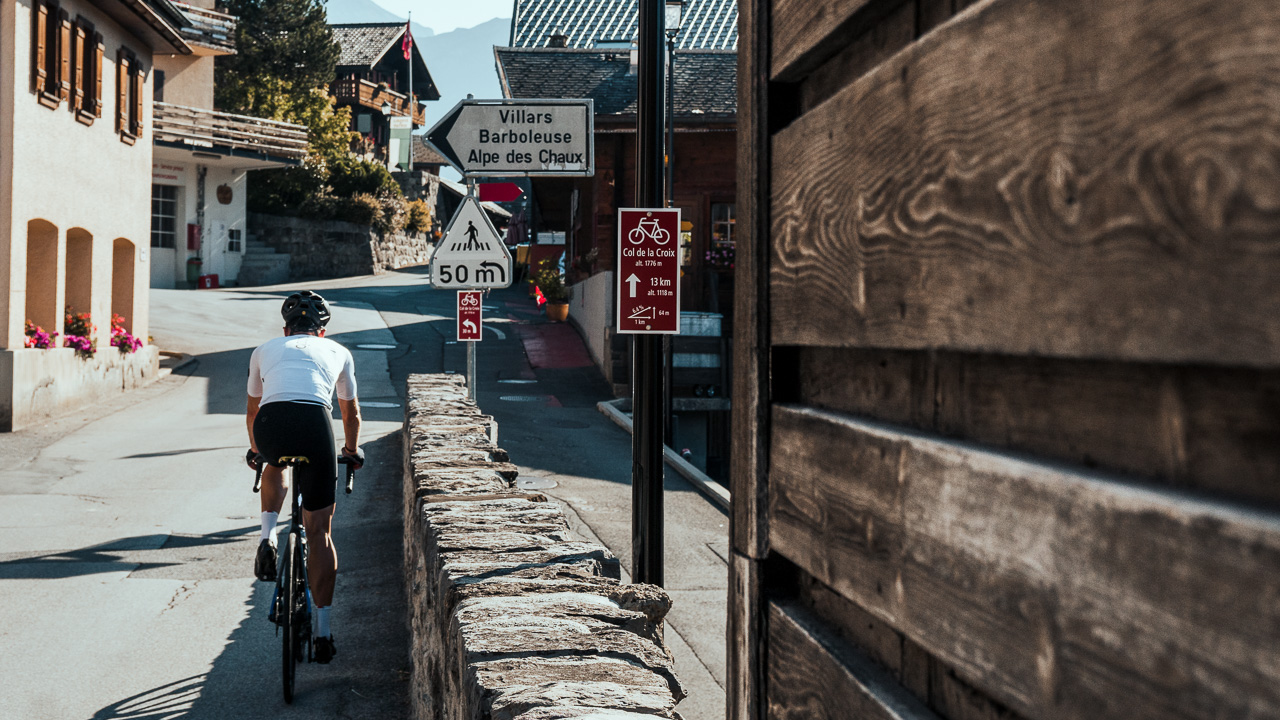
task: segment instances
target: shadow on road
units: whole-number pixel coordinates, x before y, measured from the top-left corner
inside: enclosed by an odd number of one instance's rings
[[[370,462],[356,476],[355,490],[350,496],[338,491],[334,536],[340,565],[334,608],[333,629],[338,654],[330,665],[304,664],[298,666],[294,704],[287,707],[282,698],[280,673],[281,645],[274,626],[266,618],[275,585],[243,579],[254,586],[244,605],[245,615],[229,635],[225,646],[207,673],[179,679],[106,705],[92,716],[93,720],[245,720],[273,716],[288,709],[300,716],[398,720],[408,717],[409,648],[402,569],[401,476],[401,435],[394,432],[363,445]],[[242,538],[249,529],[235,531]]]
[[[157,562],[148,560],[149,553],[241,542],[244,535],[255,527],[246,527],[199,536],[160,534],[122,538],[76,550],[14,558],[0,562],[0,580],[27,579],[60,579],[97,574],[126,571],[133,573],[178,565],[181,562]]]

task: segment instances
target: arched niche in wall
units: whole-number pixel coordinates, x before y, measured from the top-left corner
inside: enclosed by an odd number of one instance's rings
[[[58,298],[58,281],[60,266],[58,228],[50,222],[40,219],[32,219],[27,226],[25,318],[49,332],[61,332],[61,311]]]
[[[66,256],[66,279],[65,304],[77,313],[92,312],[93,286],[93,235],[82,228],[72,228],[67,231]],[[93,318],[97,324],[103,324],[101,318]]]
[[[133,242],[124,238],[118,238],[113,241],[112,271],[111,314],[124,317],[124,327],[131,333],[134,328],[134,275],[136,263],[136,248]]]

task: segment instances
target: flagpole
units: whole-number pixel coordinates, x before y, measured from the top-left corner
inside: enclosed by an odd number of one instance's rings
[[[406,28],[406,32],[409,38],[409,56],[407,60],[409,65],[408,76],[408,91],[410,102],[410,128],[408,168],[411,174],[414,167],[414,158],[413,133],[415,126],[417,103],[414,93],[413,78],[413,64],[412,60],[413,42],[411,31],[411,9],[408,13]]]

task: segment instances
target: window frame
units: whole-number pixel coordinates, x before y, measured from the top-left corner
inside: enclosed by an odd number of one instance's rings
[[[74,59],[74,70],[72,76],[72,91],[70,95],[70,109],[75,115],[77,120],[86,125],[92,125],[96,118],[100,118],[102,111],[102,62],[104,54],[104,45],[101,33],[96,32],[95,26],[83,16],[78,16],[74,24],[72,55]]]
[[[150,247],[162,249],[177,249],[178,205],[178,194],[179,186],[153,183],[151,197],[152,204],[151,215],[151,232]],[[173,222],[173,231],[160,230],[156,228],[156,221],[161,218],[171,218]],[[170,203],[172,208],[172,216],[156,212],[158,203]],[[157,197],[157,188],[164,188],[172,193],[172,198]],[[164,244],[164,238],[157,238],[158,234],[162,235],[166,234],[170,236],[168,245]]]
[[[40,104],[51,109],[57,109],[63,100],[69,99],[71,85],[71,48],[73,32],[70,16],[58,3],[51,0],[35,0],[32,9],[32,90]]]
[[[122,46],[117,50],[117,67],[116,128],[122,142],[133,146],[143,133],[143,123],[142,119],[145,88],[145,72],[137,55],[127,48]]]

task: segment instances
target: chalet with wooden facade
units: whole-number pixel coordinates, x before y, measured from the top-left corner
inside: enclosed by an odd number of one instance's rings
[[[235,17],[213,10],[214,0],[193,0],[192,4],[173,2],[188,22],[180,31],[193,52],[156,56],[153,84],[154,148],[151,175],[150,286],[164,288],[237,284],[242,280],[254,283],[260,259],[248,252],[246,233],[246,196],[248,171],[300,164],[307,151],[307,133],[304,126],[222,112],[214,109],[214,58],[234,53]]]
[[[439,92],[415,42],[411,44],[408,60],[404,51],[406,28],[405,23],[332,24],[334,36],[340,47],[336,79],[330,89],[339,106],[350,107],[352,115],[352,131],[362,135],[363,145],[357,151],[387,163],[392,170],[407,167],[412,147],[411,132],[425,124],[425,111],[421,103],[440,99]],[[412,89],[409,85],[412,64]]]
[[[1269,0],[897,1],[743,0],[741,37],[728,694],[730,720],[878,718],[904,720],[1189,720],[1280,717],[1280,202],[1280,5]]]
[[[0,104],[0,248],[5,269],[0,278],[0,430],[13,430],[132,386],[157,372],[157,351],[151,346],[126,355],[110,345],[112,314],[123,316],[126,329],[145,341],[148,327],[148,215],[153,155],[150,134],[155,130],[152,97],[156,55],[190,55],[195,51],[182,32],[187,18],[166,0],[39,0],[0,5],[0,87],[6,88]],[[98,329],[86,348],[63,347],[65,309],[90,314]],[[43,349],[26,331],[27,322],[62,337]]]

